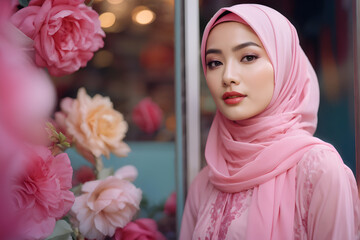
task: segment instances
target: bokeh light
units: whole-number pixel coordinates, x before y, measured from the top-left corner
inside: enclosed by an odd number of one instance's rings
[[[132,12],[132,18],[135,23],[142,25],[146,25],[151,23],[155,20],[156,16],[155,13],[148,8],[144,6],[137,6]]]
[[[101,23],[101,27],[104,28],[108,28],[114,25],[115,21],[116,21],[116,17],[114,13],[110,12],[104,12],[106,13],[102,13],[99,17],[99,19]]]

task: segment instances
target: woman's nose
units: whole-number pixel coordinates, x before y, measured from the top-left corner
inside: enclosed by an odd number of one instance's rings
[[[225,86],[229,86],[232,84],[238,85],[240,82],[239,76],[236,73],[236,68],[233,63],[233,62],[229,61],[226,65],[224,69],[223,78],[223,85]]]

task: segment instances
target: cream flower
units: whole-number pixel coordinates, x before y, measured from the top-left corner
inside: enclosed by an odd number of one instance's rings
[[[76,99],[64,98],[61,103],[61,108],[62,112],[56,114],[56,120],[64,129],[68,135],[72,136],[76,143],[78,149],[82,150],[84,149],[89,151],[96,157],[104,155],[108,158],[111,152],[118,156],[122,157],[126,156],[131,151],[128,145],[122,141],[128,129],[128,125],[124,120],[123,115],[119,112],[113,109],[113,105],[109,98],[97,94],[92,98],[87,94],[84,88],[80,88]]]
[[[139,205],[142,197],[142,193],[140,189],[136,188],[130,181],[114,176],[109,176],[106,179],[86,182],[82,187],[83,194],[76,198],[72,209],[72,213],[76,218],[81,234],[90,239],[103,239],[107,236],[112,236],[115,234],[116,228],[122,228],[128,224],[139,209]]]

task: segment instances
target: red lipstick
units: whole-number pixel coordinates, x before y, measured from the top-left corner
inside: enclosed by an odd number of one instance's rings
[[[233,105],[241,102],[246,96],[238,92],[232,91],[231,92],[227,92],[223,94],[222,98],[226,104],[231,105]]]

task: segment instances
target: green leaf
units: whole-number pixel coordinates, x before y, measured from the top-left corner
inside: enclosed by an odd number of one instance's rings
[[[57,132],[56,129],[53,125],[52,123],[48,122],[46,122],[46,125],[48,129],[49,129],[52,134],[56,134],[57,136]]]
[[[58,220],[56,223],[53,233],[45,240],[70,240],[72,239],[71,234],[73,231],[71,227],[66,221],[62,220]]]
[[[58,139],[59,139],[59,135],[57,131],[53,129],[51,129],[52,135],[56,137]]]
[[[47,129],[49,134],[52,133],[50,134],[58,139],[60,139],[61,136],[59,134],[56,129],[51,122],[46,122],[46,127]],[[67,138],[64,135],[65,139]]]
[[[19,4],[24,7],[27,7],[30,1],[31,0],[19,0]]]
[[[62,142],[66,141],[67,138],[66,137],[61,131],[59,134],[59,138],[60,142]]]

